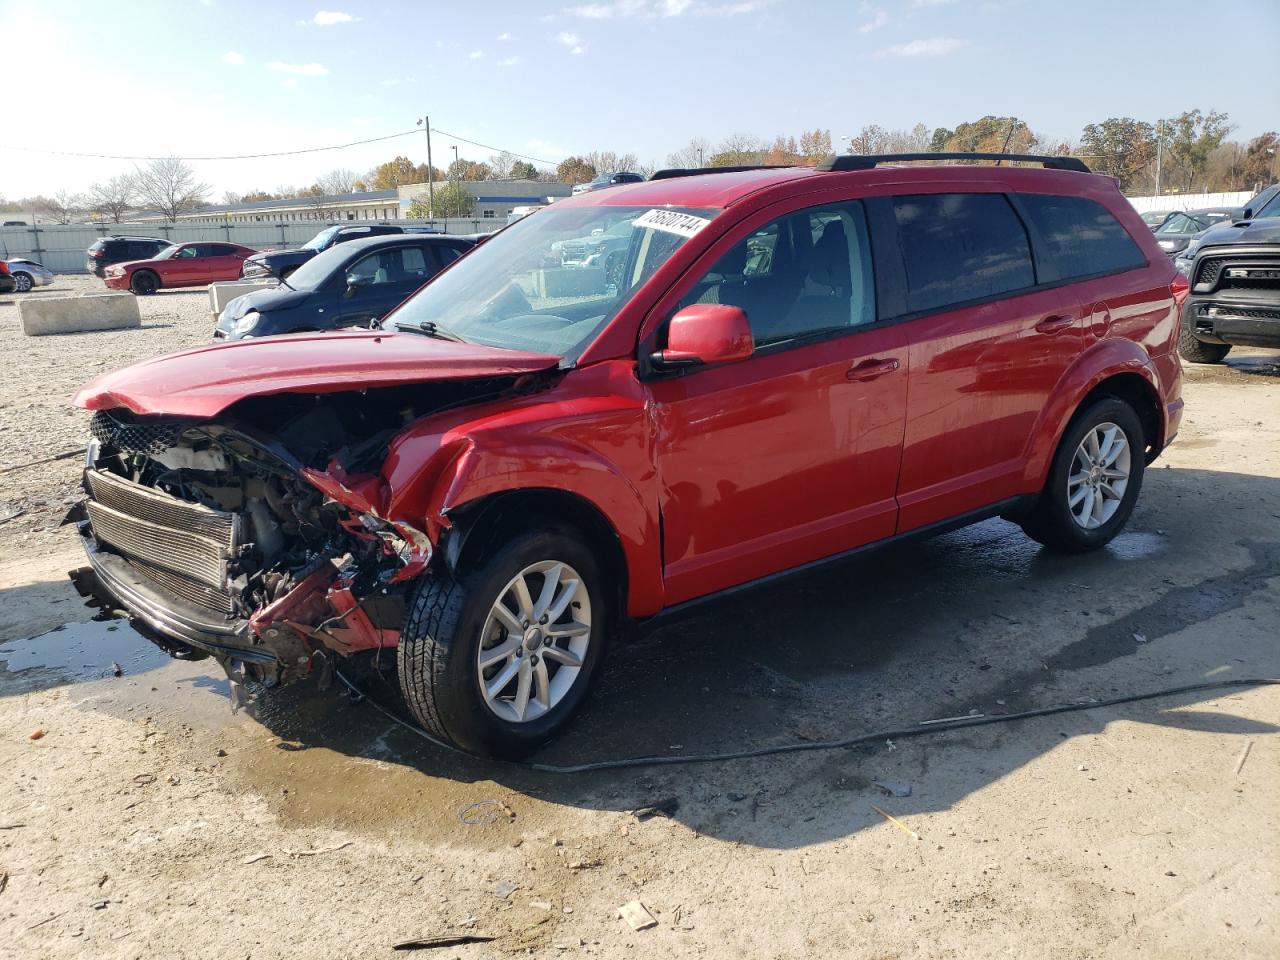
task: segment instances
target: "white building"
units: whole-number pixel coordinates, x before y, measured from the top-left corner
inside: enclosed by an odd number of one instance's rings
[[[545,205],[560,197],[568,197],[571,192],[571,185],[559,183],[532,180],[508,179],[509,180],[461,181],[461,185],[475,197],[475,206],[470,218],[486,220],[495,219],[505,223],[508,215],[515,206]],[[399,186],[399,216],[407,219],[409,208],[416,199],[422,198],[424,203],[429,191],[427,183]],[[438,190],[446,185],[438,180],[434,186]]]

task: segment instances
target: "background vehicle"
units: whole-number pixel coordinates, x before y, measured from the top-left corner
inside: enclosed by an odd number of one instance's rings
[[[1185,270],[1191,287],[1180,312],[1179,352],[1185,360],[1202,363],[1221,363],[1233,345],[1280,348],[1280,217],[1271,216],[1217,226],[1201,236],[1194,258]],[[1270,202],[1280,207],[1280,197]]]
[[[1194,238],[1216,224],[1232,220],[1243,212],[1234,208],[1215,208],[1211,209],[1171,213],[1154,233],[1160,248],[1172,258],[1187,248]]]
[[[90,272],[99,277],[104,277],[107,267],[118,263],[150,259],[172,245],[169,241],[154,238],[121,236],[123,237],[101,237],[88,248],[86,267]]]
[[[52,272],[38,262],[24,258],[13,258],[6,261],[10,273],[14,279],[17,292],[26,292],[37,286],[46,286],[52,284],[54,276]]]
[[[0,225],[6,227],[13,227],[15,226],[24,227],[29,225],[24,220],[4,220]]]
[[[588,192],[622,184],[644,182],[645,178],[641,173],[623,172],[602,173],[588,183],[575,185],[572,190],[573,195]]]
[[[17,286],[16,282],[9,270],[6,262],[0,260],[0,294],[5,293],[11,293],[15,291]]]
[[[234,677],[274,684],[395,646],[400,689],[411,712],[433,735],[479,753],[514,755],[538,748],[581,706],[617,626],[864,549],[1001,515],[1053,550],[1096,550],[1123,529],[1139,494],[1145,468],[1177,433],[1181,415],[1174,268],[1110,177],[1094,177],[1074,158],[1034,158],[1049,169],[891,165],[902,160],[995,159],[993,154],[834,157],[819,166],[670,174],[562,201],[503,230],[451,266],[369,331],[349,330],[204,347],[110,373],[82,390],[75,402],[94,411],[81,531],[93,570],[79,581],[133,614],[170,648],[216,655]],[[629,228],[621,282],[563,263],[554,245]]]
[[[1253,196],[1245,206],[1245,212],[1242,219],[1250,219],[1263,216],[1277,216],[1280,212],[1277,208],[1280,204],[1274,203],[1280,194],[1280,184],[1273,184],[1261,190]],[[1264,214],[1262,210],[1270,208],[1272,212]]]
[[[242,263],[254,250],[240,245],[222,242],[195,242],[171,245],[150,259],[115,264],[106,270],[105,282],[109,288],[127,290],[139,295],[149,295],[162,288],[176,288],[205,285],[218,281],[234,280],[239,277]]]
[[[1164,210],[1158,211],[1151,211],[1141,214],[1141,219],[1150,227],[1153,232],[1157,230],[1160,226],[1174,211]]]
[[[370,327],[443,268],[468,250],[474,243],[461,237],[410,235],[361,239],[335,246],[314,257],[279,286],[247,294],[229,302],[218,320],[214,335],[217,340],[229,340],[349,327]]]
[[[287,250],[270,250],[257,253],[245,260],[241,275],[246,279],[262,279],[272,276],[288,278],[292,272],[319,253],[337,244],[369,237],[405,233],[405,227],[384,224],[343,225],[339,224],[321,231],[299,248]]]

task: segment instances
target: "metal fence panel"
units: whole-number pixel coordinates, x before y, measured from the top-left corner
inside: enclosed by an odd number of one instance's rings
[[[295,222],[229,223],[222,224],[146,223],[99,225],[42,225],[15,227],[0,227],[0,258],[25,257],[39,261],[56,273],[86,273],[86,250],[101,236],[148,236],[177,242],[222,241],[237,243],[256,249],[296,247],[306,242],[318,232],[334,224],[360,225],[363,221],[300,221]],[[449,219],[432,221],[416,220],[381,221],[408,227],[425,227],[449,234],[493,232],[506,224],[494,219]]]

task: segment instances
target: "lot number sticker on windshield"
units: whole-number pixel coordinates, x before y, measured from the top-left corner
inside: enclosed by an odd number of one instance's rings
[[[686,237],[692,237],[709,223],[708,219],[672,210],[652,209],[633,220],[633,228],[645,228],[677,234]]]

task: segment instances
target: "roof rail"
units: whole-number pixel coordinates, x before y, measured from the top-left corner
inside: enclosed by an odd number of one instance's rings
[[[1029,162],[1042,164],[1045,168],[1090,173],[1088,166],[1079,158],[1067,156],[1031,155],[1000,153],[940,153],[910,153],[871,155],[858,155],[846,154],[832,156],[820,162],[815,169],[826,172],[874,169],[879,163],[910,161],[960,161],[983,160]]]
[[[771,169],[787,169],[787,165],[750,165],[722,166],[695,168],[672,168],[657,171],[649,177],[651,181],[708,174],[729,173]]]

